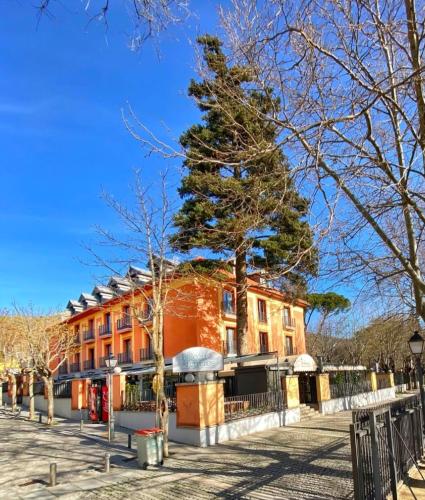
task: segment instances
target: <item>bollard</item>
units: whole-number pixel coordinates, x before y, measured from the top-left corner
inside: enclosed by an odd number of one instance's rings
[[[132,439],[131,434],[128,434],[128,448],[131,449],[132,447]]]
[[[50,463],[50,469],[49,486],[51,487],[56,486],[57,482],[57,464],[55,463]]]
[[[104,471],[105,473],[109,473],[110,471],[110,454],[108,453],[106,453],[104,459]]]
[[[81,408],[80,411],[80,431],[83,431],[84,423],[83,415],[82,410]]]
[[[43,413],[39,412],[39,423],[42,423],[42,414]]]

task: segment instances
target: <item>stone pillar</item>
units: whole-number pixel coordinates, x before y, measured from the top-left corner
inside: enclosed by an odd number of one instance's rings
[[[331,399],[330,393],[329,374],[327,373],[316,374],[316,383],[317,397],[318,403],[322,402],[323,401],[327,401]]]
[[[372,391],[376,391],[378,386],[377,385],[377,376],[376,372],[372,371],[369,371],[367,375],[369,382],[370,380],[371,385],[371,389]]]
[[[184,383],[176,384],[177,414],[177,427],[191,427],[200,429],[221,424],[225,422],[224,409],[224,394],[223,387],[224,381],[210,381],[208,382]]]
[[[124,401],[125,393],[125,388],[126,376],[122,374],[116,374],[112,376],[113,380],[113,384],[112,403],[114,411],[118,411],[122,410],[122,406]]]
[[[299,407],[300,403],[299,392],[299,379],[298,375],[287,375],[282,378],[282,387],[285,397],[285,402],[288,409],[292,408]]]
[[[72,379],[71,408],[72,410],[76,410],[85,409],[88,407],[88,391],[89,379],[77,379],[73,380]]]

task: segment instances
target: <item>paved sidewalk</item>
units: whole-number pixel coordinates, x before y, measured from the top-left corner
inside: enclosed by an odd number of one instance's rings
[[[174,499],[183,498],[198,499],[227,498],[337,499],[352,498],[352,487],[349,433],[350,412],[329,416],[322,416],[290,426],[260,433],[235,441],[204,449],[171,443],[171,454],[164,467],[139,470],[134,451],[126,450],[127,435],[118,433],[116,445],[110,450],[104,440],[105,426],[86,426],[84,433],[80,435],[78,423],[59,419],[59,424],[51,428],[0,414],[0,463],[3,472],[0,481],[0,498],[26,499],[33,498],[101,499],[106,498]],[[58,464],[58,486],[48,489],[45,484],[36,481],[48,481],[49,463],[53,458]],[[111,454],[113,467],[110,474],[101,473],[103,456],[108,450]]]

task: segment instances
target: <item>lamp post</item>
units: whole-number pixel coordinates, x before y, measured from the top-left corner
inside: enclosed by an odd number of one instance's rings
[[[425,397],[423,383],[423,373],[421,361],[421,356],[423,352],[425,342],[421,335],[420,335],[418,331],[415,331],[413,336],[409,339],[409,346],[411,353],[415,356],[420,388],[420,392],[422,408],[423,426],[425,426]]]
[[[106,367],[108,368],[108,441],[111,442],[114,438],[114,421],[112,400],[113,380],[112,375],[117,364],[118,361],[111,352],[105,360]]]

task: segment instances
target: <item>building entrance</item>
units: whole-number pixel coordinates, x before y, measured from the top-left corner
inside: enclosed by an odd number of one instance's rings
[[[317,404],[317,395],[316,380],[316,376],[308,373],[303,373],[299,375],[299,389],[300,403],[302,404],[313,405]]]

